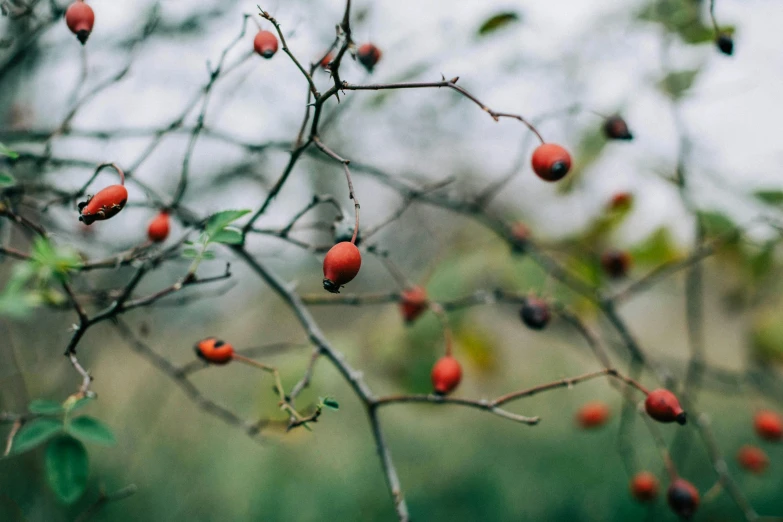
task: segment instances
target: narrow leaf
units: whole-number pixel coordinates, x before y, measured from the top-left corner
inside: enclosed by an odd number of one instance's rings
[[[516,22],[520,20],[519,14],[515,12],[502,12],[504,13],[499,13],[491,17],[484,22],[478,30],[478,36],[484,36]]]
[[[754,193],[754,196],[763,202],[772,205],[779,205],[783,204],[783,191],[777,190],[761,190]]]
[[[20,156],[19,155],[18,153],[10,149],[2,143],[0,143],[0,156],[5,156],[10,158],[11,159],[16,159]]]
[[[327,407],[334,410],[339,410],[339,404],[335,399],[328,397],[323,399],[323,405]]]
[[[8,186],[13,185],[16,183],[16,179],[9,173],[5,171],[0,171],[0,186]]]
[[[206,227],[206,234],[211,237],[217,232],[223,229],[230,224],[245,215],[251,212],[250,210],[226,210],[214,214],[208,219]]]
[[[46,474],[49,485],[58,498],[67,504],[71,504],[80,498],[86,489],[88,473],[88,456],[84,445],[76,439],[68,435],[64,435],[51,441],[47,448],[45,460]]]

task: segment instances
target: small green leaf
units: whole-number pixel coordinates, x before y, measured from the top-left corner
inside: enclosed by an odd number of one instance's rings
[[[68,425],[67,429],[71,434],[80,439],[88,442],[92,442],[105,445],[112,445],[116,444],[116,439],[110,428],[97,419],[89,416],[80,416],[71,420]]]
[[[214,252],[210,250],[206,250],[208,251],[204,251],[202,255],[202,259],[206,260],[210,260],[215,259],[216,255],[215,252]]]
[[[88,456],[84,445],[76,439],[68,435],[64,435],[52,440],[47,447],[45,461],[47,479],[50,486],[59,499],[68,504],[72,503],[79,499],[86,489],[88,474]]]
[[[206,234],[210,237],[230,224],[238,219],[251,212],[250,210],[225,210],[212,215],[208,220],[206,226]]]
[[[339,410],[339,403],[334,399],[330,397],[327,397],[322,400],[323,405],[331,409],[335,410]]]
[[[30,450],[41,444],[62,430],[63,424],[61,420],[50,418],[40,418],[31,421],[23,425],[14,438],[11,453],[18,454]]]
[[[519,14],[515,12],[502,12],[504,13],[499,13],[489,18],[482,24],[478,30],[478,35],[483,36],[487,35],[511,24],[520,21],[521,18]]]
[[[195,258],[199,256],[199,250],[195,248],[185,248],[182,252],[182,256],[186,258]]]
[[[30,402],[27,409],[32,413],[44,415],[56,415],[64,412],[64,408],[60,403],[53,401],[42,399],[37,399]]]
[[[10,186],[15,184],[16,183],[16,179],[9,173],[5,171],[0,171],[0,186]]]
[[[761,190],[754,193],[754,196],[763,202],[772,205],[779,205],[783,204],[783,191],[777,190]]]
[[[675,100],[682,98],[691,87],[701,70],[697,69],[695,70],[688,70],[678,71],[670,73],[662,79],[659,85],[662,91]]]
[[[15,160],[19,157],[18,153],[10,149],[2,143],[0,143],[0,156],[5,156]]]
[[[223,229],[216,232],[211,238],[212,242],[228,244],[241,244],[243,241],[243,237],[241,231],[232,227],[228,227]]]
[[[717,236],[731,233],[736,230],[737,227],[731,219],[723,213],[715,211],[698,211],[698,217],[708,236]]]
[[[66,411],[71,412],[78,410],[82,408],[91,402],[93,398],[88,396],[80,397],[76,395],[72,395],[63,403],[63,407]]]

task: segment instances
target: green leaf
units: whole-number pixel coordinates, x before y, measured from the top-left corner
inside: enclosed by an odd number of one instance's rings
[[[16,183],[16,179],[9,173],[5,171],[0,171],[0,186],[8,186],[13,185]]]
[[[5,156],[15,160],[19,157],[18,153],[10,149],[2,143],[0,143],[0,156]]]
[[[339,403],[334,399],[330,397],[327,397],[322,400],[323,405],[331,409],[335,410],[339,410]]]
[[[44,415],[56,415],[64,412],[63,406],[59,402],[42,399],[37,399],[30,402],[27,409],[32,413]]]
[[[726,235],[736,231],[737,227],[731,219],[723,213],[715,211],[700,211],[698,214],[698,218],[704,228],[707,236],[717,236]]]
[[[754,196],[763,202],[772,205],[783,205],[783,191],[777,190],[761,190],[755,192]]]
[[[182,252],[182,256],[186,258],[194,258],[198,257],[200,252],[198,249],[194,248],[184,248]]]
[[[499,13],[489,18],[482,24],[478,30],[478,36],[484,36],[509,25],[520,21],[521,18],[519,14],[515,12],[502,12],[504,13]]]
[[[58,498],[67,504],[71,504],[80,498],[86,489],[88,473],[88,456],[84,445],[76,439],[68,435],[64,435],[51,441],[47,447],[45,459],[46,474],[49,485]]]
[[[659,84],[661,90],[675,100],[682,98],[691,87],[700,72],[699,68],[694,70],[688,70],[678,71],[670,73],[661,80]]]
[[[210,250],[206,250],[208,251],[204,251],[202,255],[202,259],[206,260],[210,260],[215,259],[216,255],[215,252],[214,252]]]
[[[207,236],[212,237],[219,231],[238,219],[251,212],[250,210],[227,210],[216,213],[209,217],[206,226],[206,232]]]
[[[63,424],[61,420],[50,418],[38,418],[23,425],[14,438],[11,453],[18,454],[33,449],[47,440],[59,432],[63,429]]]
[[[80,439],[88,442],[92,442],[105,445],[112,445],[116,444],[116,439],[110,428],[97,419],[89,416],[80,416],[71,420],[67,427],[67,429],[71,434]]]
[[[79,397],[75,395],[71,395],[63,404],[63,406],[66,411],[71,412],[78,410],[82,408],[91,402],[94,398],[87,396],[83,397]]]
[[[228,244],[241,244],[243,241],[243,237],[241,231],[232,227],[228,227],[223,229],[216,232],[211,238],[212,242]]]
[[[656,230],[641,242],[635,245],[631,250],[631,254],[634,262],[640,265],[651,265],[655,266],[678,259],[681,255],[676,244],[667,228],[662,227]]]

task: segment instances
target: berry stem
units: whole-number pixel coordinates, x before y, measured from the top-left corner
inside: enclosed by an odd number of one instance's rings
[[[448,319],[447,315],[443,307],[439,303],[432,301],[434,302],[430,302],[430,308],[435,314],[441,323],[445,342],[445,356],[450,357],[452,356],[453,335]]]
[[[244,356],[235,352],[232,356],[233,359],[243,363],[260,369],[266,372],[273,374],[275,381],[275,386],[280,399],[279,406],[293,417],[290,427],[303,424],[304,417],[300,414],[291,406],[286,398],[279,372],[276,368],[264,364]]]

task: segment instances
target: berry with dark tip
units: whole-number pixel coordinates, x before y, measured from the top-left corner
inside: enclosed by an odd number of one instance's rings
[[[443,395],[450,393],[459,385],[462,375],[462,370],[460,364],[454,357],[448,355],[439,359],[432,368],[431,377],[432,383],[435,393]]]
[[[358,48],[357,53],[357,60],[366,68],[368,72],[372,72],[374,68],[380,59],[382,54],[378,47],[371,43],[365,43]]]
[[[332,293],[339,293],[339,288],[354,279],[358,273],[361,266],[361,255],[357,247],[352,243],[348,241],[344,241],[333,246],[327,253],[324,259],[323,266],[324,277],[323,282],[324,289]]]
[[[128,196],[127,188],[120,184],[106,187],[93,196],[88,196],[87,200],[78,204],[78,208],[80,213],[79,220],[88,226],[95,221],[108,219],[119,213],[124,207],[127,202]]]
[[[721,33],[716,40],[716,45],[720,52],[730,57],[733,54],[734,46],[733,40],[731,36],[725,33]]]
[[[545,143],[537,147],[532,156],[531,162],[533,170],[541,179],[551,182],[557,181],[566,176],[570,169],[571,165],[571,159],[570,155],[566,149],[559,145],[549,143]]]
[[[698,491],[693,484],[681,478],[677,478],[670,485],[667,492],[667,499],[670,507],[680,518],[688,519],[692,517],[699,505],[699,495]]]
[[[603,132],[608,139],[629,141],[633,139],[633,135],[631,133],[625,120],[620,115],[614,115],[609,117],[604,121],[603,128]]]
[[[610,250],[603,253],[601,257],[601,265],[605,273],[612,279],[619,279],[626,276],[632,264],[632,258],[628,252],[620,250]]]
[[[65,15],[66,23],[70,31],[76,35],[78,40],[84,45],[93,29],[95,17],[94,12],[91,7],[81,0],[78,0],[70,5],[67,9]]]
[[[536,330],[542,330],[550,322],[551,315],[548,303],[542,299],[535,297],[526,297],[520,310],[520,317],[524,324],[530,328]]]
[[[517,252],[524,252],[529,244],[532,234],[529,228],[524,223],[518,222],[512,225],[511,230],[511,235],[513,239],[513,250]]]
[[[645,401],[645,409],[649,416],[658,421],[665,423],[676,422],[681,425],[686,424],[686,415],[677,398],[673,393],[668,390],[662,388],[651,391],[648,395]]]
[[[203,360],[212,364],[222,365],[226,364],[232,360],[234,353],[233,346],[213,337],[209,337],[198,342],[194,347],[196,355]]]
[[[257,33],[254,39],[254,48],[255,52],[266,59],[272,58],[278,49],[278,41],[276,36],[271,32],[262,30]]]

